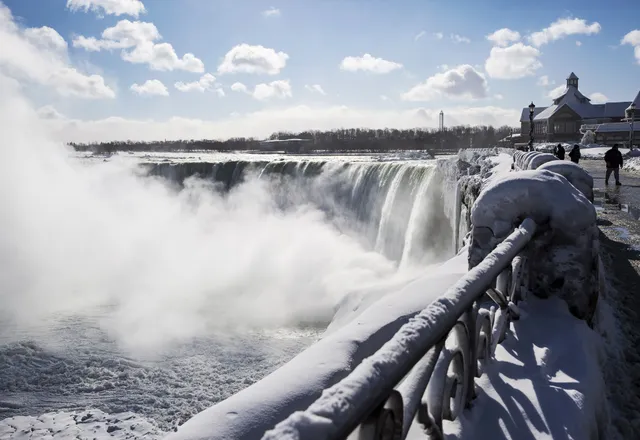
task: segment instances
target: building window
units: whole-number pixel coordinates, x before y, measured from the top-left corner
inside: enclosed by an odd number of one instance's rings
[[[571,134],[576,133],[576,123],[573,121],[568,121],[566,122],[555,122],[554,125],[554,133],[564,133]]]

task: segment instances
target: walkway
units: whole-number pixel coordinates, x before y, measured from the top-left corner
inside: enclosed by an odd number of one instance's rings
[[[624,340],[619,359],[609,358],[606,379],[610,386],[613,408],[612,421],[621,438],[640,438],[640,367],[640,295],[640,220],[640,175],[623,171],[620,178],[624,186],[618,187],[610,183],[607,188],[604,184],[604,175],[605,171],[602,161],[589,160],[580,162],[594,178],[595,203],[598,210],[598,223],[600,230],[601,255],[609,287],[606,301],[612,306],[617,317]]]
[[[620,209],[629,210],[636,219],[640,219],[640,173],[628,172],[622,168],[620,175],[622,186],[616,186],[612,176],[608,186],[604,185],[605,172],[604,161],[600,160],[585,160],[580,163],[594,178],[594,188],[595,202],[598,206],[609,209],[615,209],[616,205]]]

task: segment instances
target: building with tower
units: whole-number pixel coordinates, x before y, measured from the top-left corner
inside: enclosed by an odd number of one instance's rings
[[[628,116],[625,112],[633,102],[636,107],[640,107],[640,91],[633,101],[617,102],[609,102],[602,104],[592,104],[590,99],[581,93],[579,89],[579,78],[572,72],[566,80],[566,86],[563,92],[553,100],[552,106],[544,107],[535,107],[533,121],[535,142],[573,142],[578,141],[586,130],[591,130],[595,133],[597,143],[611,143],[619,138],[618,142],[623,143],[628,137],[630,126]],[[526,107],[521,112],[521,140],[528,141],[530,124],[529,119],[530,108]],[[635,124],[635,130],[640,130],[640,124]],[[637,111],[634,119],[640,119]],[[640,137],[636,136],[639,141]]]

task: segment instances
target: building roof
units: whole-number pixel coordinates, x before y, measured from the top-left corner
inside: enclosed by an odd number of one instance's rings
[[[631,128],[630,123],[626,122],[619,122],[617,123],[609,123],[599,124],[595,132],[598,133],[603,133],[620,132],[629,133]],[[640,132],[640,124],[634,124],[634,132]]]
[[[630,101],[620,102],[609,102],[602,104],[592,104],[589,98],[582,94],[577,87],[577,81],[573,84],[569,84],[569,80],[577,80],[578,78],[573,71],[567,79],[567,85],[561,94],[553,100],[553,105],[546,107],[536,107],[534,113],[534,121],[540,121],[547,120],[557,113],[561,108],[568,107],[583,119],[624,118],[626,109],[631,103]],[[529,110],[526,106],[522,111],[520,121],[526,123],[529,119]],[[640,91],[633,102],[640,108]]]
[[[525,107],[522,111],[521,115],[520,122],[528,122],[529,120],[529,108]],[[534,117],[546,109],[548,107],[536,107],[534,110]]]
[[[536,121],[549,119],[562,108],[566,106],[570,108],[582,118],[592,118],[594,113],[594,106],[590,104],[589,99],[585,97],[574,86],[568,86],[560,96],[554,100],[554,105],[550,106],[544,111],[534,117]]]

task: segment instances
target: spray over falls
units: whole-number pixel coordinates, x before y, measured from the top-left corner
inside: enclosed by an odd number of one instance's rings
[[[186,180],[195,177],[216,183],[221,191],[228,191],[249,179],[256,178],[269,181],[274,192],[286,193],[286,197],[279,197],[283,209],[295,199],[295,204],[310,203],[321,209],[338,228],[364,239],[366,246],[392,260],[402,267],[432,263],[443,259],[453,253],[453,210],[455,194],[435,161],[419,162],[350,162],[346,159],[337,161],[306,160],[194,162],[146,164],[149,174],[162,177],[181,186]]]

